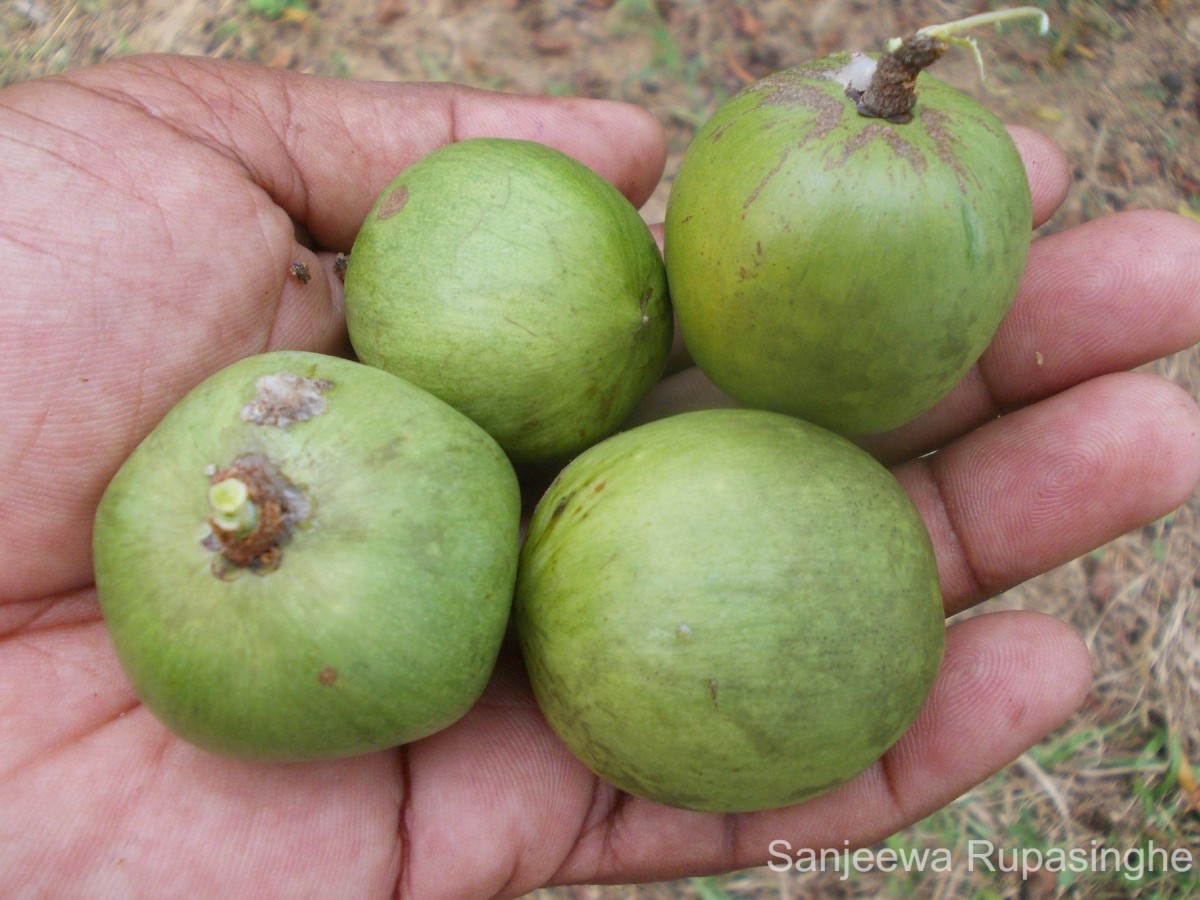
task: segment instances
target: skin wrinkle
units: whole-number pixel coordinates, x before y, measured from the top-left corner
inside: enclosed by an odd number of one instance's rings
[[[15,451],[12,458],[3,459],[4,470],[11,472],[21,471],[27,458],[33,457],[38,446],[41,441],[48,420],[51,414],[51,408],[47,405],[37,415],[33,422],[32,431]],[[0,493],[0,499],[11,490],[11,480],[5,478],[5,486],[4,493]],[[6,443],[11,443],[15,429],[7,433]],[[10,505],[7,502],[0,504],[0,508],[6,508]],[[4,602],[4,598],[0,596],[0,603]],[[10,456],[6,452],[5,457]]]
[[[107,89],[101,84],[73,80],[64,77],[70,86],[86,95],[92,95],[133,112],[137,117],[146,119],[170,133],[185,144],[198,143],[228,160],[241,164],[239,160],[229,152],[228,146],[212,139],[206,132],[195,132],[181,128],[176,120],[159,114],[144,99],[116,89]],[[131,191],[140,199],[144,199],[139,193],[140,170],[128,185],[109,185],[114,190]],[[97,149],[104,152],[111,150],[111,143],[95,141]],[[187,84],[175,82],[172,87],[182,87],[185,91],[195,94],[194,88]],[[212,107],[197,95],[197,104],[213,113]],[[223,125],[214,114],[213,120]],[[136,59],[131,64],[136,66]]]
[[[169,115],[144,106],[145,113],[186,139],[196,141],[218,152],[238,165],[253,183],[296,222],[309,229],[312,216],[311,201],[312,190],[304,175],[305,167],[297,155],[302,143],[296,111],[301,108],[294,94],[300,87],[294,81],[278,79],[263,88],[270,93],[265,98],[259,90],[249,91],[223,72],[216,77],[207,76],[202,83],[210,93],[185,82],[183,86],[191,97],[190,106],[208,111],[203,124],[189,116],[180,126],[177,112]],[[218,109],[222,102],[240,116],[248,108],[258,109],[260,115],[253,120],[267,124],[252,135],[250,147],[237,133],[230,130],[229,120]],[[172,86],[179,74],[174,72],[175,60],[166,63],[155,57],[134,59],[131,64],[143,67]],[[452,134],[456,131],[454,111],[451,107],[446,126]],[[459,92],[453,90],[449,93],[455,106]],[[347,248],[327,247],[319,242],[317,247],[334,250]],[[287,178],[280,178],[280,172],[287,172]]]
[[[903,819],[909,817],[909,805],[903,801],[903,785],[904,781],[897,769],[893,754],[890,750],[882,756],[876,763],[879,773],[884,796],[892,806],[891,815],[893,819]]]
[[[519,852],[513,855],[509,871],[503,881],[501,888],[494,893],[496,897],[519,897],[527,892],[513,887],[518,884],[522,868],[522,854]]]
[[[140,186],[140,171],[130,172],[130,177],[119,183],[103,178],[91,167],[86,168],[79,165],[76,159],[46,147],[29,143],[41,153],[46,154],[60,164],[60,168],[69,169],[91,182],[95,182],[107,193],[117,196],[137,198],[159,221],[157,233],[168,240],[168,256],[176,251],[174,234],[170,226],[172,219],[155,198],[144,193]],[[98,153],[107,155],[112,146],[107,142],[101,142],[82,132],[71,129],[58,123],[48,122],[32,115],[26,115],[30,120],[67,135]],[[129,101],[128,97],[88,86],[73,84],[74,89],[127,107],[141,114],[151,115],[144,106]],[[128,281],[120,280],[117,286],[127,291],[136,284],[135,278],[139,273],[134,273]],[[169,128],[169,124],[158,120],[154,121]],[[176,131],[177,136],[183,138],[187,137]]]
[[[282,208],[295,223],[307,228],[311,214],[310,201],[311,191],[304,175],[304,168],[296,154],[301,142],[299,137],[302,133],[296,112],[299,107],[287,80],[277,79],[252,91],[243,90],[241,85],[229,79],[218,79],[229,94],[238,93],[246,103],[228,102],[231,111],[240,112],[249,106],[259,110],[255,120],[267,125],[258,133],[251,152],[247,152],[236,134],[228,133],[223,141],[235,154],[240,166],[277,207]],[[217,118],[222,118],[208,97],[199,95],[195,102],[206,104]],[[264,138],[270,141],[271,147],[261,146]],[[279,178],[280,171],[286,172],[286,178]],[[265,98],[260,90],[270,90]],[[269,164],[261,164],[264,156]]]
[[[455,143],[461,140],[459,133],[459,123],[461,119],[463,92],[455,86],[450,93],[450,101],[446,106],[447,117],[445,123],[445,132],[448,136],[448,143]]]
[[[591,784],[590,800],[582,806],[574,836],[568,844],[569,848],[555,869],[547,875],[545,882],[549,885],[568,883],[564,872],[576,863],[575,857],[588,839],[595,835],[598,829],[603,829],[599,837],[600,845],[598,849],[599,855],[611,861],[616,859],[611,847],[611,833],[615,828],[615,817],[627,796],[609,786],[592,773],[588,772]],[[513,886],[510,881],[506,888]]]
[[[578,856],[582,848],[596,844],[590,855],[597,860],[589,867],[601,870],[616,866],[621,854],[616,846],[628,805],[636,802],[635,798],[607,784],[590,772],[593,783],[592,802],[585,808],[584,815],[580,816],[581,825],[576,838],[558,868],[550,879],[550,883],[565,883],[564,871],[579,866]],[[601,814],[594,818],[597,809]]]
[[[95,599],[94,591],[73,589],[49,597],[9,602],[0,601],[0,647],[11,636],[20,631],[26,634],[35,634],[97,622],[100,618],[100,611]]]
[[[301,223],[307,228],[311,212],[310,203],[311,189],[304,176],[304,168],[296,157],[296,150],[300,146],[303,130],[296,112],[296,106],[292,92],[285,85],[281,85],[278,92],[283,104],[282,123],[276,126],[275,130],[279,143],[279,151],[287,161],[287,165],[290,170],[292,185],[285,195],[296,198],[287,204],[281,203],[289,212],[293,219]],[[267,112],[264,108],[263,119],[267,120]]]
[[[61,277],[66,262],[55,253],[46,248],[46,242],[14,235],[0,235],[0,247],[16,248],[36,258],[42,277],[46,277],[46,270],[42,266],[51,266],[56,270],[55,275]],[[7,259],[18,258],[22,255],[11,251],[0,249],[0,255]],[[24,224],[25,230],[31,230],[28,225]]]
[[[396,900],[406,900],[410,897],[417,898],[417,894],[413,890],[411,879],[412,869],[410,858],[412,842],[410,821],[413,804],[412,800],[411,755],[410,747],[406,745],[396,749],[396,765],[400,787],[400,794],[396,812],[396,851],[395,896]]]
[[[63,135],[96,151],[101,151],[107,148],[107,144],[84,132],[74,130],[59,122],[43,118],[26,109],[17,107],[10,103],[1,103],[0,111],[49,131]],[[77,171],[90,178],[99,179],[99,173],[79,169],[74,157],[66,156],[48,147],[42,142],[20,139],[7,131],[0,135],[0,141],[28,148],[47,155],[63,166]],[[88,93],[87,89],[79,88],[83,93]]]
[[[724,847],[725,859],[721,864],[723,868],[737,864],[736,860],[746,858],[747,854],[742,840],[743,829],[741,824],[745,821],[742,815],[738,814],[727,813],[721,815],[722,832],[724,839]]]
[[[199,144],[233,164],[270,198],[273,207],[285,205],[272,192],[272,180],[255,161],[262,151],[257,146],[252,154],[243,153],[239,136],[213,103],[223,95],[231,112],[240,112],[245,106],[237,102],[238,97],[251,103],[267,117],[268,108],[260,103],[258,97],[242,92],[229,78],[209,76],[207,67],[193,66],[189,63],[152,57],[134,57],[119,64],[144,71],[152,78],[154,84],[166,87],[168,97],[181,90],[188,99],[187,103],[163,103],[171,109],[160,109],[141,98],[117,89],[109,89],[94,83],[70,82],[78,90],[98,96],[134,111],[188,144]],[[175,70],[177,64],[180,69],[193,69],[202,74],[204,86],[219,88],[212,94],[205,93]],[[291,173],[295,178],[296,166],[277,131],[267,128],[267,133],[274,137]],[[277,171],[278,158],[272,155],[265,172]],[[195,116],[202,110],[207,113],[202,123]]]
[[[201,92],[191,80],[174,71],[172,63],[158,57],[132,57],[125,64],[144,73],[152,79],[147,83],[166,90],[159,105],[154,105],[149,100],[118,89],[108,91],[89,83],[88,88],[142,114],[146,118],[172,132],[184,141],[197,143],[235,163],[241,168],[248,169],[246,162],[237,151],[237,134],[231,130],[230,124],[217,111],[210,96]],[[216,85],[229,90],[230,85],[227,79],[209,77],[204,67],[191,67],[183,62],[181,69],[191,68],[196,75],[203,78],[206,86]],[[189,103],[166,103],[178,90],[191,99]],[[194,117],[200,109],[208,113],[203,127]],[[237,106],[230,102],[229,109],[236,110]]]
[[[38,622],[43,619],[55,604],[54,599],[33,600],[5,603],[0,603],[5,614],[4,620],[0,622],[0,644],[18,632],[29,633],[39,630]]]
[[[266,352],[276,346],[281,346],[283,342],[277,337],[280,331],[284,301],[284,296],[286,292],[308,287],[286,283],[278,290],[272,290],[269,294],[267,300],[267,318],[264,337],[259,346],[257,352]],[[267,235],[260,232],[261,239],[269,251],[272,243]],[[296,252],[291,255],[297,257],[304,255],[303,250],[298,244],[294,246]],[[321,286],[313,282],[312,287],[313,291],[319,291]]]
[[[982,399],[982,404],[977,413],[974,420],[977,425],[1006,414],[1020,407],[1021,403],[1006,404],[1001,401],[993,376],[981,359],[963,379],[977,387],[976,396]]]
[[[94,621],[81,624],[69,624],[53,630],[45,629],[38,632],[10,634],[4,637],[3,644],[10,675],[18,667],[37,670],[40,680],[69,681],[69,673],[81,672],[86,683],[96,685],[112,684],[117,675],[110,666],[108,671],[81,663],[76,657],[52,649],[71,640],[74,635],[95,635],[101,626]],[[26,756],[12,760],[12,744],[6,744],[3,755],[4,763],[0,771],[0,781],[25,768],[42,764],[57,754],[69,750],[84,739],[98,732],[140,704],[126,686],[120,695],[106,699],[118,701],[107,705],[118,712],[98,710],[96,704],[88,703],[88,713],[100,712],[99,718],[87,717],[74,727],[64,730],[56,728],[54,735],[45,735],[50,741],[24,747]]]
[[[934,500],[933,519],[945,525],[945,529],[939,529],[939,537],[950,542],[950,546],[938,554],[939,558],[957,561],[955,578],[942,577],[947,615],[955,612],[988,595],[988,587],[981,577],[965,535],[967,531],[960,522],[941,472],[944,457],[939,453],[933,456],[915,460],[904,467],[906,475],[910,471],[931,489],[920,493],[924,496],[930,496]]]
[[[53,741],[41,744],[30,752],[27,757],[0,768],[0,779],[8,779],[24,770],[52,763],[56,758],[71,752],[87,739],[91,738],[103,732],[111,726],[125,719],[143,705],[134,697],[123,706],[116,708],[97,718],[89,720],[74,730],[56,737]],[[164,745],[170,744],[164,740]]]

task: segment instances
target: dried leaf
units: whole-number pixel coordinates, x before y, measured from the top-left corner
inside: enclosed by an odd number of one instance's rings
[[[733,51],[728,51],[725,56],[726,63],[735,77],[739,80],[746,84],[753,83],[758,79],[744,66]]]
[[[1189,204],[1184,203],[1180,203],[1176,209],[1179,214],[1194,220],[1200,222],[1200,210],[1193,209]]]
[[[744,6],[739,5],[726,8],[727,13],[733,27],[738,35],[754,40],[762,36],[764,29],[763,22],[751,10]]]
[[[543,31],[539,30],[534,33],[532,40],[533,47],[539,54],[547,56],[556,56],[563,55],[569,52],[572,46],[570,41],[564,38],[552,36]]]
[[[283,10],[277,20],[279,23],[285,23],[297,24],[306,30],[311,29],[313,22],[313,18],[311,13],[308,9],[290,6]]]
[[[378,0],[375,17],[377,22],[382,25],[387,25],[392,23],[406,15],[407,11],[405,0]]]
[[[270,58],[266,60],[265,65],[270,68],[285,69],[292,67],[296,61],[296,51],[290,47],[280,47],[274,51]]]

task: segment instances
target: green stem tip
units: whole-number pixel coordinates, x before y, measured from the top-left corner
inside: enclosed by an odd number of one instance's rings
[[[916,101],[915,84],[919,73],[938,59],[952,45],[966,46],[972,51],[979,73],[981,83],[985,83],[983,59],[974,38],[958,36],[964,31],[984,25],[995,25],[1034,18],[1038,20],[1040,33],[1045,34],[1049,28],[1049,19],[1045,12],[1037,8],[1026,6],[988,12],[941,24],[926,26],[904,38],[893,38],[887,42],[865,89],[847,84],[846,91],[862,115],[887,119],[900,125],[913,119],[911,111]]]
[[[999,26],[1006,23],[1027,20],[1037,20],[1038,34],[1045,35],[1049,32],[1050,20],[1045,11],[1035,7],[1023,6],[978,14],[949,22],[922,27],[915,32],[915,36],[928,38],[946,45],[956,44],[970,48],[979,71],[980,81],[984,81],[984,63],[975,39],[970,37],[960,37],[961,33],[986,25]],[[889,39],[884,48],[889,52],[894,52],[905,40],[897,37]]]
[[[257,505],[250,500],[248,486],[240,479],[231,477],[222,480],[212,485],[207,493],[212,513],[212,522],[217,528],[240,537],[251,533],[258,526],[259,518]]]

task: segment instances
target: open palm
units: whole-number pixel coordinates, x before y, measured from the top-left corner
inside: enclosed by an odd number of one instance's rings
[[[1055,620],[1028,613],[991,614],[953,625],[941,677],[916,725],[880,763],[840,790],[795,808],[742,816],[714,816],[669,809],[614,792],[573,761],[539,716],[511,647],[480,703],[456,726],[405,748],[327,764],[266,765],[213,757],[173,738],[137,701],[115,663],[91,586],[90,523],[100,493],[122,460],[177,399],[216,368],[269,348],[347,351],[332,251],[348,248],[375,194],[396,171],[445,142],[484,134],[541,140],[592,166],[638,203],[649,196],[666,156],[661,129],[644,113],[621,104],[494,95],[452,87],[354,84],[209,61],[153,56],[12,87],[0,93],[0,244],[5,276],[0,314],[0,718],[0,868],[13,888],[58,896],[159,895],[468,897],[518,894],[555,882],[648,880],[760,864],[776,838],[797,847],[871,843],[943,805],[1011,760],[1064,718],[1087,690],[1090,663],[1079,640]],[[1200,226],[1163,214],[1131,212],[1037,241],[1016,307],[983,361],[950,397],[919,422],[870,442],[912,493],[936,541],[948,613],[961,609],[1173,509],[1200,480],[1200,416],[1192,399],[1162,379],[1122,371],[1200,340]],[[1062,198],[1068,174],[1058,151],[1033,134],[1017,132],[1042,222]],[[307,284],[288,270],[298,261],[311,270]]]

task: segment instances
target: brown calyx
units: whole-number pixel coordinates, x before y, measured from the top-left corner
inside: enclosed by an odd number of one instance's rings
[[[231,466],[214,474],[210,482],[214,484],[229,478],[235,478],[246,484],[248,499],[256,505],[258,512],[258,523],[252,531],[243,535],[223,530],[210,520],[212,531],[224,557],[232,566],[271,569],[277,567],[282,555],[281,544],[288,538],[289,522],[285,499],[274,475],[266,469],[265,460],[248,457],[235,461]]]
[[[916,102],[915,85],[917,77],[922,70],[938,60],[949,46],[944,40],[926,35],[914,34],[904,39],[895,50],[882,52],[868,87],[862,92],[848,91],[860,114],[871,117],[883,118],[898,124],[906,123],[913,118],[911,111]]]

